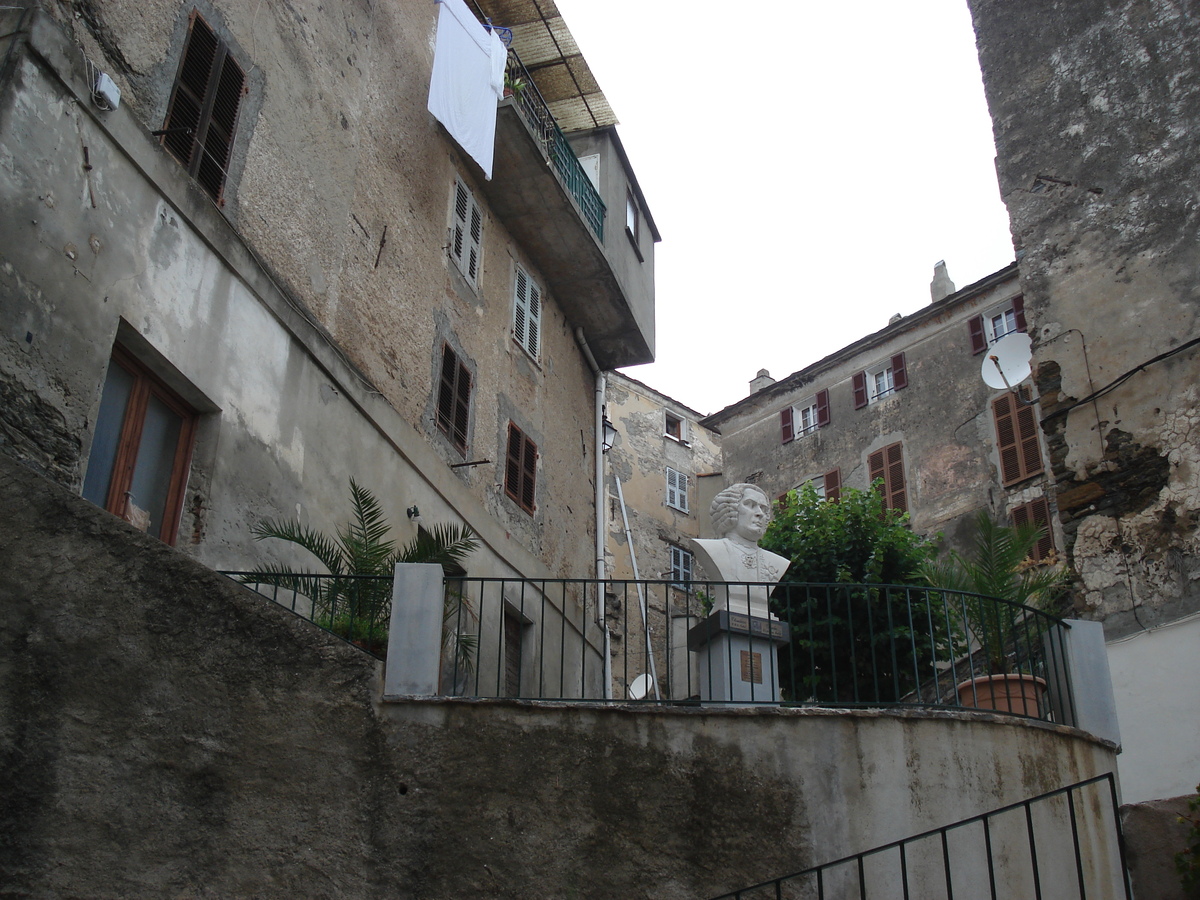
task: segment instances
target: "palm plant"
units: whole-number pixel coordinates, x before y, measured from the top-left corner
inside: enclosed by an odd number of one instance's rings
[[[313,601],[312,619],[318,624],[374,652],[386,648],[394,568],[397,563],[433,563],[458,570],[480,543],[469,526],[437,525],[428,530],[421,529],[413,540],[398,548],[390,536],[391,529],[374,494],[350,479],[352,519],[338,527],[333,538],[293,519],[264,519],[251,527],[254,540],[276,539],[286,541],[309,551],[329,573],[296,572],[290,567],[278,564],[267,565],[240,576],[244,583],[267,584],[308,597]],[[474,615],[460,593],[447,590],[443,614],[443,646],[457,655],[459,669],[471,670],[477,638],[451,627],[451,620]]]
[[[934,588],[963,592],[960,614],[983,650],[994,674],[1008,672],[1008,652],[1017,650],[1023,635],[1028,646],[1033,636],[1028,626],[1019,632],[1018,627],[1028,616],[1028,608],[1044,608],[1062,589],[1070,574],[1066,568],[1036,565],[1031,558],[1035,546],[1044,535],[1044,528],[1034,523],[1011,527],[998,524],[982,509],[976,519],[973,553],[969,558],[952,550],[945,559],[924,561],[917,574]],[[1031,631],[1039,631],[1035,623]]]

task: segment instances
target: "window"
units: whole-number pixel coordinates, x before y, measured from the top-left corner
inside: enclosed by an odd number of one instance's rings
[[[822,475],[814,477],[809,481],[813,486],[818,497],[835,503],[840,497],[840,469],[835,469]]]
[[[221,204],[241,99],[245,89],[245,77],[241,68],[229,54],[226,46],[200,16],[193,10],[182,58],[171,97],[161,139],[164,146],[188,171],[214,200]]]
[[[666,505],[685,513],[689,511],[687,494],[688,484],[688,476],[669,467],[666,470]]]
[[[812,398],[798,406],[789,407],[781,411],[781,437],[783,443],[787,443],[798,437],[804,436],[830,423],[829,395],[827,390],[821,390]]]
[[[451,256],[465,279],[474,287],[477,283],[481,251],[482,229],[482,217],[480,209],[471,192],[461,180],[456,180],[454,188],[453,222],[450,248]]]
[[[521,697],[522,646],[524,629],[520,615],[506,608],[503,613],[504,671],[505,697]]]
[[[691,589],[691,583],[693,575],[693,554],[685,549],[672,545],[670,549],[670,555],[671,583],[673,587],[687,591]]]
[[[687,435],[686,424],[684,420],[668,412],[664,411],[664,435],[678,442],[687,444]]]
[[[626,228],[631,238],[636,242],[640,236],[639,213],[636,199],[632,191],[627,191],[626,204]]]
[[[1023,402],[1016,394],[1009,392],[1003,394],[992,403],[997,439],[997,448],[1003,485],[1010,486],[1039,474],[1043,471],[1043,467],[1038,436],[1038,424],[1034,407]]]
[[[907,372],[904,352],[891,357],[890,361],[877,367],[855,374],[853,378],[854,403],[857,410],[907,387]]]
[[[198,414],[129,353],[117,345],[113,353],[105,381],[82,496],[173,546],[179,525]]]
[[[443,345],[442,363],[436,412],[436,422],[439,429],[448,437],[455,448],[464,455],[467,449],[471,385],[471,376],[466,367],[448,345]]]
[[[514,293],[514,309],[513,332],[514,338],[534,360],[538,360],[539,350],[541,298],[540,288],[519,265],[516,270]]]
[[[899,441],[869,455],[869,476],[873,486],[877,479],[882,479],[882,493],[885,507],[904,511],[908,510],[904,472],[902,445]]]
[[[537,459],[538,455],[536,445],[514,424],[510,422],[508,432],[505,479],[505,493],[524,510],[532,514],[535,510],[535,494]]]
[[[1040,562],[1050,558],[1054,550],[1053,533],[1050,524],[1050,518],[1047,500],[1043,497],[1039,497],[1029,502],[1015,507],[1010,512],[1012,522],[1014,526],[1020,526],[1032,523],[1042,526],[1045,530],[1044,534],[1035,546],[1031,555],[1034,562]]]
[[[973,317],[967,322],[973,355],[982,352],[990,345],[1011,333],[1027,331],[1022,297],[1016,297],[1011,302],[984,314]]]

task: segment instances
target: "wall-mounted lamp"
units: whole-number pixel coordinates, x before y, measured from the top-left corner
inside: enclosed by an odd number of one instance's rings
[[[605,415],[602,420],[603,431],[602,446],[603,452],[607,453],[614,446],[618,433],[617,429]]]
[[[409,519],[420,518],[420,512],[417,506],[413,504],[413,506],[407,508],[406,511],[407,516]]]

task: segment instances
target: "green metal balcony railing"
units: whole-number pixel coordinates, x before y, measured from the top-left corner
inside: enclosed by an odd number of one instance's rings
[[[557,177],[579,206],[584,218],[595,235],[603,243],[606,207],[598,192],[580,164],[578,159],[528,72],[515,52],[510,49],[506,71],[506,82],[521,85],[513,90],[515,105],[534,132],[546,159],[550,161]]]

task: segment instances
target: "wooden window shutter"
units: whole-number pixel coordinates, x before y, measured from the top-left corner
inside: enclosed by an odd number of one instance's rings
[[[162,142],[213,199],[221,204],[241,100],[245,88],[245,74],[214,32],[198,14],[193,12],[182,60],[169,104]]]
[[[1021,332],[1027,332],[1027,327],[1024,309],[1023,297],[1019,296],[1013,299],[1013,305],[1014,317],[1017,330]]]
[[[781,431],[781,439],[784,444],[791,442],[794,438],[793,410],[790,406],[780,411]]]
[[[982,315],[971,317],[968,323],[972,354],[976,355],[987,349],[987,342]]]
[[[437,426],[448,437],[459,452],[465,454],[467,446],[471,385],[471,376],[466,367],[448,345],[444,345],[436,417]]]
[[[1048,503],[1045,497],[1038,497],[1031,501],[1013,508],[1011,512],[1012,524],[1017,527],[1031,523],[1042,526],[1045,531],[1033,549],[1032,556],[1033,560],[1039,562],[1049,557],[1054,548],[1053,535],[1050,525]]]
[[[829,403],[829,395],[828,390],[821,390],[816,395],[817,419],[817,427],[823,427],[827,425],[831,422]]]
[[[477,283],[482,231],[482,216],[478,205],[470,191],[460,179],[455,181],[454,221],[451,248],[452,255],[461,272],[472,285]]]
[[[507,444],[505,488],[508,495],[523,509],[532,514],[535,509],[535,496],[537,449],[535,444],[510,421]]]
[[[514,294],[514,315],[513,334],[518,343],[522,345],[531,356],[537,359],[539,353],[541,296],[539,287],[519,266],[516,270]]]
[[[1038,426],[1033,406],[1021,404],[1012,393],[1005,393],[996,399],[993,404],[997,441],[997,450],[1000,463],[1002,482],[1006,487],[1043,472],[1038,435]]]
[[[869,401],[868,397],[866,381],[866,372],[857,372],[853,377],[853,386],[854,406],[856,410],[867,406]]]
[[[869,475],[872,485],[878,479],[883,479],[883,498],[885,507],[907,511],[907,498],[903,464],[902,444],[897,442],[871,454],[868,459],[869,467]]]
[[[840,469],[836,468],[824,474],[825,500],[832,502],[837,502],[840,498]]]
[[[891,366],[893,370],[893,390],[897,391],[907,387],[908,383],[906,370],[905,355],[903,352],[891,358]]]
[[[689,512],[687,493],[688,485],[688,475],[668,467],[667,472],[667,495],[666,499],[667,505],[684,512]]]

